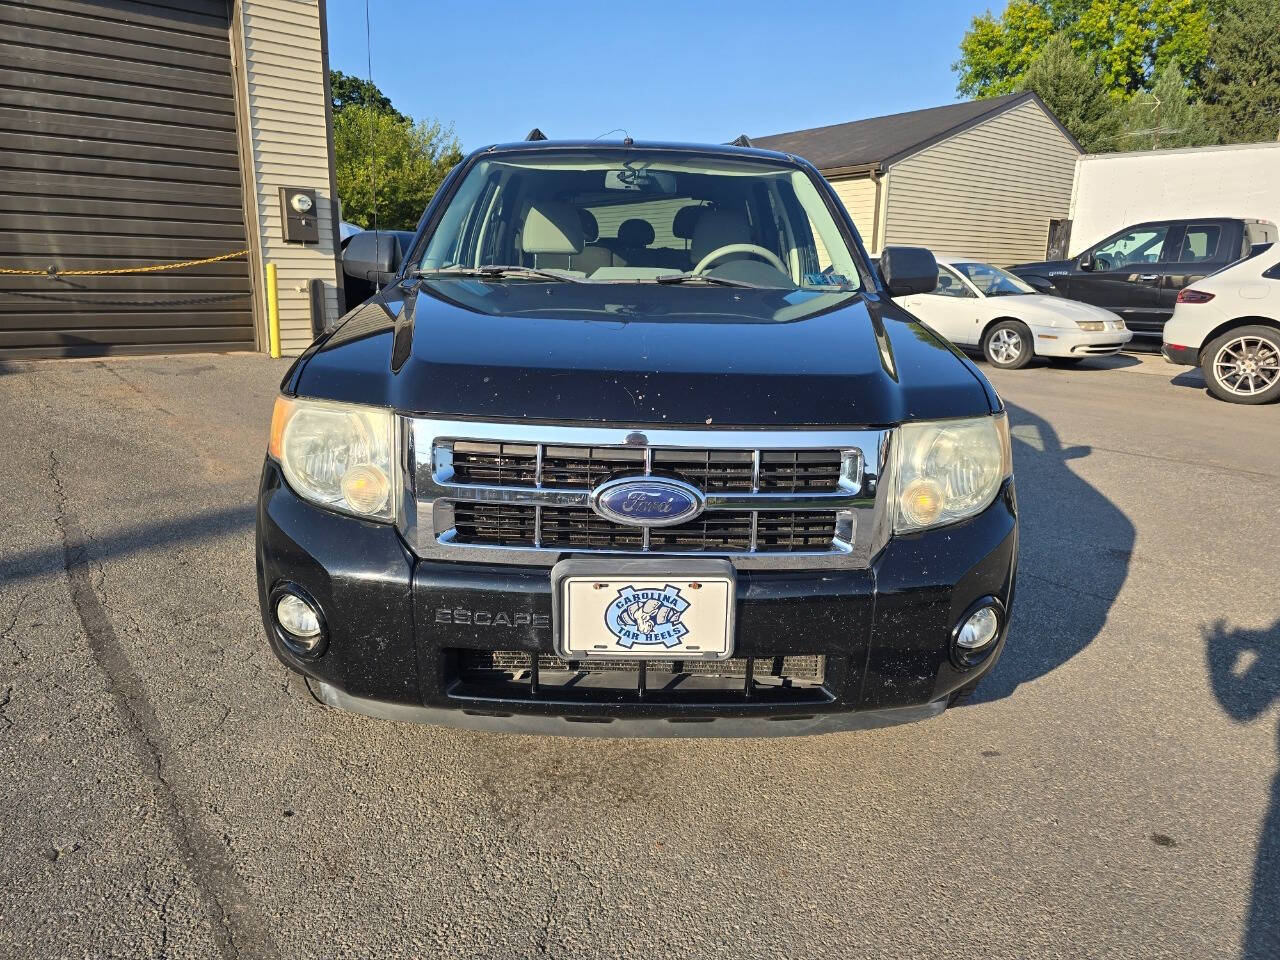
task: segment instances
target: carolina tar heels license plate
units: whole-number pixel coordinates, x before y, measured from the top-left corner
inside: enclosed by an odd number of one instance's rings
[[[565,659],[617,658],[658,659],[724,659],[732,655],[734,588],[733,567],[725,561],[682,562],[645,560],[627,561],[566,560],[557,565],[553,573],[556,595],[557,652]]]

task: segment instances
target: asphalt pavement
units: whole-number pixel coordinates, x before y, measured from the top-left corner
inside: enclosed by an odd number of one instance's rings
[[[992,374],[1012,413],[1024,549],[1008,652],[971,704],[919,725],[801,739],[628,741],[485,735],[372,720],[317,708],[268,651],[258,616],[252,549],[252,508],[274,393],[287,364],[251,354],[0,365],[0,939],[0,957],[461,958],[1159,957],[1270,960],[1280,957],[1280,585],[1280,406],[1249,409],[1212,400],[1197,378],[1150,356]]]

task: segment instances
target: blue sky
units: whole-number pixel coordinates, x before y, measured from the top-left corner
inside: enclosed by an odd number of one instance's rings
[[[742,134],[763,135],[948,103],[957,99],[952,65],[970,18],[990,4],[965,0],[822,3],[794,0],[719,2],[557,2],[423,3],[416,0],[370,0],[374,81],[404,113],[452,123],[466,151],[495,142],[521,139],[535,125],[554,138],[592,138],[621,126],[635,138],[723,142]],[[364,0],[328,0],[331,68],[366,76]]]

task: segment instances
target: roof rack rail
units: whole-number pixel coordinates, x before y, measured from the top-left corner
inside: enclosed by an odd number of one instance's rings
[[[730,145],[741,147],[751,147],[752,144],[748,136],[745,133],[738,136],[737,138],[730,142]]]
[[[535,127],[528,134],[524,139],[528,142],[545,141],[549,139],[539,128]]]

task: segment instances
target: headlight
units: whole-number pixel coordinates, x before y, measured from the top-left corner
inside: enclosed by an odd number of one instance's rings
[[[269,453],[279,461],[288,484],[299,496],[325,507],[363,517],[387,521],[394,520],[394,417],[389,410],[352,404],[278,397],[273,416]]]
[[[1077,325],[1082,331],[1091,332],[1100,332],[1106,329],[1106,321],[1076,321]]]
[[[1002,413],[995,416],[963,420],[907,423],[899,427],[894,458],[895,487],[894,529],[895,533],[907,533],[954,522],[981,512],[995,499],[1003,480],[1013,471],[1007,419]]]

